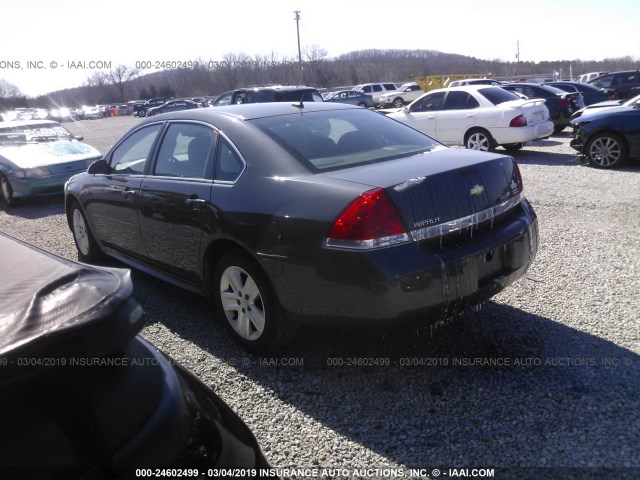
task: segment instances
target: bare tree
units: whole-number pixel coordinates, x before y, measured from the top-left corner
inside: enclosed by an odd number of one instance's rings
[[[139,75],[139,69],[135,69],[125,65],[120,64],[114,69],[108,72],[107,77],[110,83],[117,89],[120,101],[125,101],[125,90],[129,81]]]
[[[22,95],[18,87],[14,85],[3,79],[0,79],[0,98],[7,98],[18,97]]]
[[[322,60],[327,57],[328,53],[327,53],[326,49],[322,48],[319,45],[315,44],[314,45],[305,47],[303,50],[303,54],[307,62],[317,62]]]

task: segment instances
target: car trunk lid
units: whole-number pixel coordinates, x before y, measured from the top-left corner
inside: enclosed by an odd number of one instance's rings
[[[439,161],[431,161],[430,152],[398,160],[354,168],[322,173],[323,176],[367,185],[384,189],[398,211],[408,231],[414,240],[423,240],[462,231],[473,233],[473,228],[483,223],[491,221],[520,202],[521,198],[522,184],[516,163],[511,157],[458,149],[438,149]]]

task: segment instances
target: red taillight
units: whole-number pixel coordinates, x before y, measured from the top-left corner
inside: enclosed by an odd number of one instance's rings
[[[511,127],[518,127],[527,126],[527,121],[526,117],[522,114],[512,119],[509,125]]]
[[[335,247],[350,248],[375,248],[399,243],[410,240],[399,213],[383,189],[379,188],[363,193],[347,207],[334,223],[329,233],[326,245]]]
[[[523,182],[519,167],[515,159],[512,159],[514,171],[516,175],[517,179],[517,185],[519,193],[523,192]]]
[[[562,109],[563,108],[571,107],[571,100],[567,98],[564,98],[559,101],[559,105]]]

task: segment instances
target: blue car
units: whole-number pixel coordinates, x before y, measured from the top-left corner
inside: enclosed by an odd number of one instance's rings
[[[95,161],[101,158],[101,153],[93,147],[82,142],[82,137],[75,137],[57,122],[45,120],[30,120],[28,121],[14,121],[0,123],[0,193],[6,206],[11,207],[19,200],[27,197],[62,193],[65,182],[72,176],[85,170]]]
[[[640,158],[640,103],[633,106],[622,106],[615,108],[605,108],[596,110],[571,121],[574,131],[574,137],[570,143],[572,147],[584,155],[590,164],[597,168],[613,168],[621,166],[631,158]]]

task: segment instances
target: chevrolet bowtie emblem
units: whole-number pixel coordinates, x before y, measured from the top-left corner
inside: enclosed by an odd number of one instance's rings
[[[470,196],[477,196],[481,195],[484,191],[484,186],[480,185],[474,185],[470,190]]]

